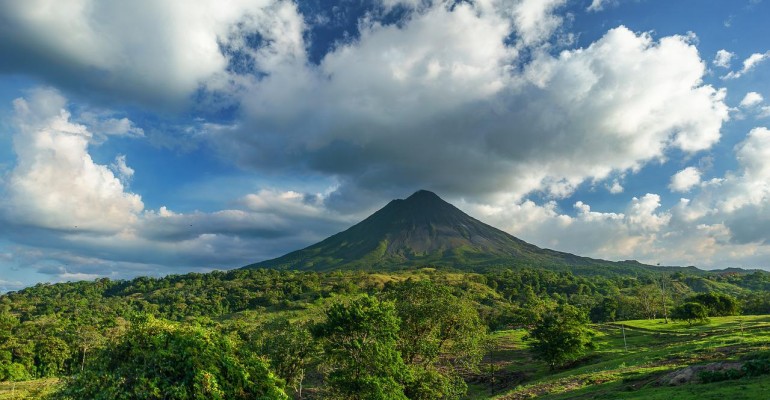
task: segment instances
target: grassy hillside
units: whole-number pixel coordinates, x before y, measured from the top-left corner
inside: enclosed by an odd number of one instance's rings
[[[770,387],[770,375],[734,379],[704,384],[699,377],[699,369],[740,368],[748,360],[770,360],[770,316],[742,316],[737,317],[713,317],[708,324],[692,326],[682,322],[672,322],[665,324],[663,320],[641,320],[595,325],[597,349],[579,363],[564,370],[552,372],[548,370],[545,364],[532,359],[522,330],[498,332],[494,335],[496,349],[488,363],[497,381],[476,384],[469,399],[526,399],[531,398],[554,399],[763,399]],[[671,384],[678,376],[682,383]]]

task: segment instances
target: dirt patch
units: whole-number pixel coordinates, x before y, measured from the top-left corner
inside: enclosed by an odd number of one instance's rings
[[[499,398],[502,400],[520,400],[536,398],[547,394],[571,392],[582,388],[589,384],[594,384],[598,383],[594,379],[585,377],[575,377],[562,379],[555,382],[536,384],[520,389]]]
[[[496,370],[488,371],[486,373],[472,374],[466,377],[466,382],[483,385],[490,392],[495,393],[515,387],[528,379],[528,375],[522,372],[505,369],[500,369]]]

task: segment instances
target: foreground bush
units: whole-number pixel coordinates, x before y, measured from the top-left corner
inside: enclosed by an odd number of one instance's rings
[[[181,326],[149,317],[138,322],[121,338],[101,351],[92,361],[88,362],[82,372],[65,380],[63,387],[53,398],[58,399],[77,400],[164,399],[171,400],[200,399],[286,399],[279,380],[270,373],[265,362],[254,356],[239,354],[232,339],[199,327]]]

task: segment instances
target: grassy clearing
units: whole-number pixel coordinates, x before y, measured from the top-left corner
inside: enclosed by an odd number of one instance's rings
[[[23,382],[0,382],[0,400],[39,399],[52,392],[58,383],[58,379],[42,379],[38,380]]]
[[[621,324],[595,325],[597,349],[575,366],[564,370],[552,372],[541,362],[532,359],[523,338],[525,332],[521,330],[499,332],[493,337],[497,348],[488,364],[489,371],[494,371],[501,377],[514,377],[506,387],[474,383],[468,399],[527,399],[531,398],[554,399],[663,399],[667,400],[686,399],[748,399],[765,398],[770,385],[770,375],[708,384],[692,382],[677,386],[670,386],[662,380],[665,375],[691,366],[730,361],[739,363],[770,351],[770,316],[713,317],[707,324],[693,325],[677,322],[665,323],[661,320],[625,321]]]

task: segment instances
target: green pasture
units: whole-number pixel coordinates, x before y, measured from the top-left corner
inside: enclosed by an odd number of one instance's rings
[[[770,316],[712,317],[708,323],[695,325],[679,322],[666,323],[662,320],[640,320],[594,325],[596,349],[575,365],[556,371],[549,371],[545,364],[532,359],[522,330],[498,332],[493,335],[495,350],[487,364],[490,377],[482,384],[473,384],[468,398],[523,399],[531,398],[554,399],[596,398],[615,399],[753,399],[766,398],[770,384],[770,375],[705,384],[693,382],[677,386],[662,384],[660,379],[667,374],[690,366],[721,362],[740,362],[770,354]],[[493,381],[507,381],[511,386],[495,385]]]

